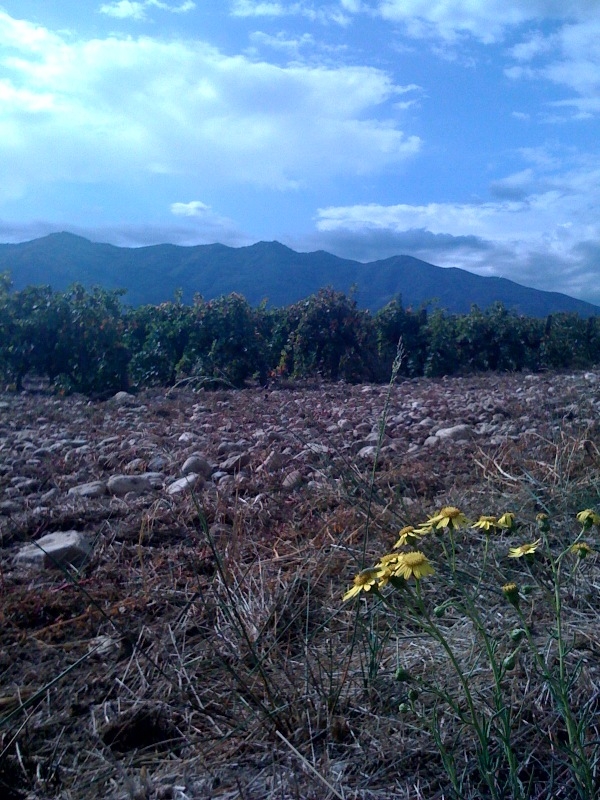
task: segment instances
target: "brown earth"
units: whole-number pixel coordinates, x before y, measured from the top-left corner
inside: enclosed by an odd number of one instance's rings
[[[493,512],[490,502],[527,514],[599,505],[600,370],[583,373],[527,375],[481,375],[439,380],[400,381],[394,387],[332,384],[223,391],[156,390],[104,402],[32,392],[0,394],[0,798],[325,798],[442,797],[425,739],[385,710],[396,702],[396,685],[384,676],[368,687],[354,661],[344,656],[352,646],[353,612],[339,601],[357,568],[390,547],[399,528],[422,520],[442,504],[458,505],[470,517]],[[92,544],[92,553],[80,569],[37,568],[18,559],[23,546],[51,532],[82,531]],[[112,492],[116,476],[144,476],[143,491]],[[174,491],[174,482],[204,464],[192,488]],[[93,482],[96,496],[80,496],[78,487]]]

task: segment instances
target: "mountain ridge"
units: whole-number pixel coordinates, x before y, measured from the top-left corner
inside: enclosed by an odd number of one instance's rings
[[[272,306],[288,306],[328,286],[347,294],[354,288],[357,305],[375,311],[400,295],[404,306],[437,305],[451,313],[468,313],[473,303],[483,310],[497,300],[518,313],[539,318],[562,311],[579,313],[583,317],[600,315],[600,307],[561,293],[532,289],[505,278],[480,276],[457,267],[443,268],[407,255],[398,255],[367,263],[342,258],[323,250],[308,253],[298,252],[279,242],[259,242],[236,249],[219,243],[184,246],[169,243],[132,248],[98,242],[67,232],[59,232],[18,244],[0,244],[0,272],[9,271],[15,290],[30,285],[45,284],[62,291],[75,282],[88,288],[97,285],[107,289],[126,288],[124,302],[134,306],[160,303],[173,299],[176,291],[181,289],[183,302],[190,303],[197,292],[207,300],[233,292],[241,293],[252,306],[266,300]]]

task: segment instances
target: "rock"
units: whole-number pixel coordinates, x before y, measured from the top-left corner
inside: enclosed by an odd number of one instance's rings
[[[473,427],[467,424],[459,424],[454,426],[446,428],[442,428],[437,431],[435,435],[438,439],[446,439],[450,440],[469,439],[473,437]]]
[[[231,473],[238,471],[242,468],[250,463],[250,455],[248,452],[232,456],[227,459],[219,465],[219,469],[226,472]]]
[[[20,511],[21,509],[21,505],[13,500],[7,500],[0,502],[0,515],[9,516]]]
[[[91,544],[86,535],[74,530],[68,531],[51,533],[42,537],[34,543],[24,545],[14,558],[17,564],[28,564],[42,568],[59,568],[71,565],[75,567],[81,567],[88,558],[92,550]]]
[[[141,477],[146,478],[150,483],[153,489],[159,489],[163,487],[164,481],[164,474],[161,472],[153,472],[146,472],[142,473]]]
[[[186,459],[181,470],[183,476],[191,473],[195,473],[201,475],[206,479],[210,478],[213,471],[213,467],[203,455],[194,453]]]
[[[118,391],[112,398],[112,402],[118,405],[131,405],[135,404],[136,400],[135,396],[125,391]]]
[[[141,458],[135,458],[130,461],[125,465],[124,470],[127,474],[134,474],[143,471],[145,464],[144,460]]]
[[[106,483],[103,481],[94,481],[71,487],[68,491],[68,495],[92,498],[100,497],[106,494]]]
[[[282,483],[283,488],[288,489],[294,489],[301,485],[303,481],[302,473],[298,470],[294,470],[286,475]]]
[[[175,481],[168,486],[166,491],[170,495],[174,495],[182,492],[188,489],[194,488],[199,489],[204,482],[203,476],[192,472]]]
[[[91,655],[101,658],[112,657],[116,656],[120,649],[120,643],[118,639],[105,635],[101,635],[90,640],[88,644],[88,650]]]
[[[152,486],[148,478],[141,476],[119,475],[114,475],[109,478],[106,485],[107,490],[110,494],[118,496],[124,496],[131,493],[137,495],[152,491]]]
[[[375,445],[368,445],[363,447],[357,452],[357,457],[363,459],[374,460],[376,456],[378,447]]]
[[[167,458],[160,456],[155,456],[149,460],[147,465],[149,470],[155,471],[162,472],[168,464]]]
[[[260,466],[259,469],[264,470],[268,472],[275,472],[282,468],[284,463],[284,459],[280,453],[276,451],[271,451]]]

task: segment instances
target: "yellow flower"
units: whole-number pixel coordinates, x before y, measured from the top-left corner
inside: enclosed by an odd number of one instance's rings
[[[511,529],[515,526],[514,520],[515,514],[512,512],[505,512],[498,520],[498,525],[502,528]]]
[[[353,585],[343,596],[343,602],[344,602],[354,597],[363,591],[368,592],[377,584],[380,576],[380,570],[377,568],[368,568],[363,570],[354,578]]]
[[[493,528],[497,528],[500,527],[499,522],[496,517],[492,516],[480,516],[478,521],[471,526],[474,528],[479,528],[488,531]]]
[[[588,530],[594,525],[600,527],[600,515],[596,514],[592,509],[585,509],[577,514],[577,519],[582,525],[584,530]]]
[[[534,553],[540,544],[542,539],[538,539],[532,543],[526,543],[519,546],[510,548],[509,552],[508,557],[513,558],[517,558],[528,555]]]
[[[385,568],[398,562],[398,561],[402,556],[402,554],[396,553],[390,553],[382,556],[376,566],[376,568]]]
[[[468,523],[467,519],[458,508],[451,506],[445,506],[437,514],[429,518],[427,522],[421,527],[424,529],[432,529],[449,528],[456,529],[463,525]]]
[[[404,545],[409,544],[413,544],[421,538],[421,534],[412,526],[406,526],[401,529],[399,533],[399,537],[397,541],[394,545],[394,550]]]
[[[504,595],[511,604],[517,607],[519,602],[519,593],[517,585],[513,582],[510,582],[502,586],[502,591]]]
[[[590,545],[585,542],[577,542],[570,547],[570,551],[577,555],[581,559],[594,552]]]
[[[536,515],[536,519],[539,529],[543,532],[548,532],[550,529],[550,524],[548,515],[544,513],[539,513]]]
[[[417,581],[426,576],[434,574],[434,570],[427,558],[421,551],[415,551],[407,553],[400,554],[396,565],[392,572],[393,576],[402,577],[406,580],[414,576]]]

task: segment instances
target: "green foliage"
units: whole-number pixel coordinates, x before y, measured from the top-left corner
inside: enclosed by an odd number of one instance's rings
[[[377,339],[375,327],[369,313],[358,309],[354,300],[328,287],[306,300],[291,307],[288,312],[292,322],[287,345],[284,351],[287,371],[295,377],[303,377],[317,375],[332,380],[344,379],[353,382],[377,378]]]
[[[374,318],[374,322],[377,333],[377,350],[380,363],[380,370],[384,376],[390,374],[396,356],[398,343],[401,339],[406,356],[401,363],[400,374],[405,376],[412,377],[423,374],[427,355],[426,350],[426,337],[427,313],[425,309],[414,312],[410,309],[403,309],[401,297],[393,300],[377,313]]]
[[[556,314],[542,320],[515,315],[498,302],[484,311],[473,305],[468,315],[448,315],[441,310],[405,309],[398,297],[373,316],[358,308],[353,298],[329,288],[286,308],[268,309],[265,303],[254,309],[243,296],[235,293],[208,302],[197,294],[192,306],[183,304],[180,294],[171,302],[129,309],[121,307],[121,292],[95,288],[89,292],[77,284],[61,294],[44,285],[13,292],[9,275],[0,273],[0,378],[19,389],[28,372],[46,376],[59,388],[93,395],[109,393],[128,386],[170,386],[186,378],[241,387],[251,378],[265,383],[269,375],[303,378],[319,376],[328,380],[385,381],[393,363],[400,339],[405,355],[399,372],[406,377],[438,377],[460,372],[584,368],[600,363],[600,318],[580,319],[575,313]]]

